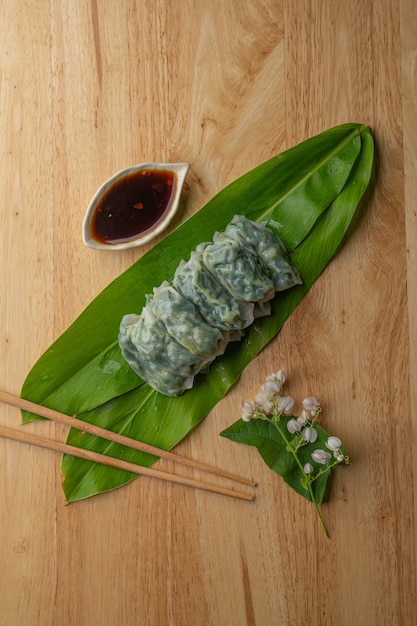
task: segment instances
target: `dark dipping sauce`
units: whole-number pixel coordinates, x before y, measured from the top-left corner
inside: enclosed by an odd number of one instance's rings
[[[175,191],[176,177],[175,173],[171,171],[146,169],[126,175],[113,183],[98,202],[91,223],[91,237],[100,243],[113,244],[128,242],[147,232],[161,220],[169,208]]]

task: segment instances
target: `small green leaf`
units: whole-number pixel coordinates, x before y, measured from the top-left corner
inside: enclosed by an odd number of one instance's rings
[[[329,434],[315,422],[317,415],[309,420],[304,415],[302,424],[295,416],[282,415],[279,411],[280,386],[275,391],[267,392],[267,411],[271,411],[270,406],[276,406],[274,413],[266,415],[262,407],[264,398],[259,400],[260,404],[252,404],[247,416],[249,421],[241,419],[219,434],[235,442],[256,447],[266,464],[281,477],[295,491],[313,503],[321,525],[326,535],[329,535],[318,506],[323,501],[327,483],[332,471],[342,462],[349,462],[339,439],[335,437],[329,438]],[[316,439],[311,442],[312,434]],[[293,422],[289,428],[289,421]]]
[[[317,472],[322,466],[312,460],[311,453],[320,448],[326,450],[325,444],[329,436],[327,432],[319,425],[314,426],[319,436],[315,443],[308,443],[302,446],[297,450],[298,462],[292,452],[287,450],[287,441],[297,437],[289,434],[286,427],[288,422],[294,416],[281,416],[279,426],[287,439],[285,440],[275,425],[269,420],[252,419],[249,423],[240,419],[219,434],[234,442],[256,447],[266,464],[275,472],[281,476],[286,483],[298,493],[307,499],[313,501],[308,488],[303,487],[303,480],[305,476],[301,468],[307,463],[311,463]],[[324,472],[315,480],[311,484],[316,504],[322,503],[324,497],[327,481],[330,475],[330,470]]]

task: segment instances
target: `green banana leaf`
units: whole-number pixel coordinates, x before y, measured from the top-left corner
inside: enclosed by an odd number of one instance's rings
[[[258,166],[225,188],[194,215],[156,245],[98,295],[75,321],[40,358],[29,373],[21,390],[22,397],[64,412],[75,414],[82,419],[165,449],[171,449],[193,429],[225,394],[247,365],[279,330],[331,259],[342,241],[370,180],[373,162],[373,138],[368,126],[353,123],[334,127],[296,146]],[[123,314],[141,311],[147,293],[164,280],[171,280],[177,265],[203,240],[210,240],[216,230],[222,230],[237,213],[265,223],[282,237],[304,281],[302,285],[276,295],[271,316],[257,320],[241,342],[231,344],[224,355],[215,361],[208,374],[197,377],[194,388],[177,398],[168,398],[154,391],[131,371],[121,356],[117,343],[118,327]],[[64,492],[68,503],[122,486],[138,476],[64,455],[62,466]],[[67,442],[144,465],[151,465],[157,458],[70,429]],[[32,414],[23,413],[23,422],[40,418]]]

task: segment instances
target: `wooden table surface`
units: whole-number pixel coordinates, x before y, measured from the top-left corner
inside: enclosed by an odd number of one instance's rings
[[[66,506],[61,487],[59,454],[0,440],[0,626],[207,626],[416,625],[416,514],[415,509],[417,382],[417,173],[416,169],[417,7],[415,0],[204,0],[46,1],[2,0],[0,4],[0,388],[17,394],[32,364],[104,287],[145,252],[141,249],[112,253],[92,251],[82,246],[81,225],[86,206],[99,184],[120,168],[142,161],[189,161],[186,204],[175,225],[193,213],[229,182],[270,157],[331,126],[357,121],[371,126],[377,146],[374,186],[363,216],[349,240],[278,334],[195,432],[177,447],[178,452],[257,478],[257,499],[251,504],[142,477],[118,491]],[[324,403],[323,425],[343,439],[353,464],[337,471],[322,512],[332,537],[326,540],[310,503],[296,494],[266,467],[256,451],[219,437],[219,432],[239,417],[242,401],[252,398],[266,374],[283,367],[289,373],[289,391],[295,396],[315,395]],[[24,427],[63,440],[65,427],[46,422]],[[0,424],[19,425],[21,416],[16,409],[0,406]]]

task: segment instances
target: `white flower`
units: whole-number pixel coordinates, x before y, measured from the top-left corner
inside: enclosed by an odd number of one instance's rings
[[[320,404],[316,398],[314,397],[306,397],[302,402],[304,409],[310,412],[310,413],[313,417],[315,416],[320,412],[321,408]]]
[[[286,375],[284,371],[280,370],[267,376],[265,385],[273,384],[275,387],[275,394],[279,394],[286,379]]]
[[[267,380],[262,386],[261,388],[265,390],[265,392],[272,396],[278,395],[281,389],[281,385],[276,381]]]
[[[295,434],[295,433],[300,431],[301,430],[301,426],[296,419],[290,419],[287,424],[287,429],[291,434]]]
[[[293,408],[294,404],[294,399],[290,396],[285,396],[278,398],[278,409],[279,413],[284,414],[290,414]]]
[[[342,462],[345,461],[345,458],[343,454],[339,454],[335,457],[338,462]]]
[[[331,455],[327,452],[323,450],[319,449],[313,452],[311,456],[314,461],[320,464],[326,464],[331,457]]]
[[[286,372],[283,370],[278,370],[278,371],[272,374],[267,377],[267,381],[273,381],[281,384],[279,385],[281,386],[286,382],[287,376]]]
[[[270,398],[270,397],[265,394],[261,392],[257,395],[256,400],[259,405],[260,409],[267,415],[273,414],[272,413],[274,409],[274,404]]]
[[[306,442],[309,443],[313,443],[317,440],[318,436],[317,430],[315,428],[311,427],[306,427],[302,432],[303,437]]]
[[[274,402],[280,391],[280,384],[273,380],[269,380],[261,386],[260,390],[256,398],[256,402],[259,404],[266,414],[271,414],[275,407]]]
[[[254,402],[244,402],[242,415],[241,417],[244,422],[248,422],[252,419],[251,418],[256,412],[259,408]]]
[[[300,416],[297,419],[298,423],[302,426],[306,426],[309,420],[309,414],[303,409]]]
[[[310,474],[314,471],[314,467],[309,463],[306,463],[304,466],[304,473],[306,474]]]
[[[333,451],[337,451],[342,445],[342,444],[341,440],[337,437],[333,436],[330,436],[327,440],[325,446],[329,449]]]

